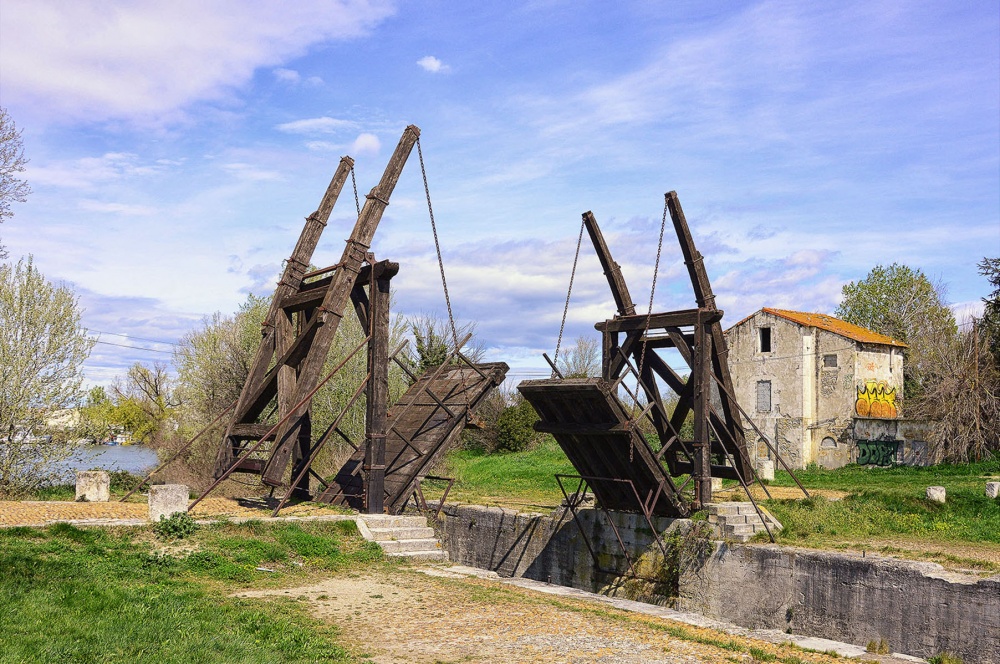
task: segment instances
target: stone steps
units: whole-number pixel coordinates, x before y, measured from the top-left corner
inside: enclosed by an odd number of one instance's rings
[[[726,503],[715,503],[708,505],[708,522],[715,527],[718,534],[726,539],[744,542],[748,541],[758,533],[767,531],[761,517],[750,502],[728,502]],[[767,520],[767,524],[774,533],[783,527],[765,508],[761,507],[761,511]]]
[[[417,562],[443,562],[448,560],[448,555],[435,535],[433,528],[428,527],[426,517],[417,516],[369,515],[357,517],[358,530],[366,540],[377,542],[387,556],[401,558]]]

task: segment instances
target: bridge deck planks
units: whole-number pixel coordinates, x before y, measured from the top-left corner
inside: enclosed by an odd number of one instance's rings
[[[644,502],[656,492],[662,481],[666,495],[661,495],[652,507],[652,514],[671,517],[682,516],[682,511],[674,503],[669,476],[642,435],[628,427],[629,417],[607,381],[597,378],[542,380],[523,381],[517,388],[534,407],[541,419],[538,430],[550,431],[579,474],[585,476],[599,503],[606,509],[642,513],[642,506],[636,495]],[[630,480],[635,491],[628,484],[611,479]]]

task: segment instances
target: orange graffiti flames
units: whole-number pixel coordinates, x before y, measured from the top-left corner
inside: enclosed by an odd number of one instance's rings
[[[898,412],[895,404],[896,398],[896,389],[889,387],[885,381],[870,380],[857,387],[857,398],[855,406],[856,413],[860,416],[883,419],[893,419],[898,417]]]

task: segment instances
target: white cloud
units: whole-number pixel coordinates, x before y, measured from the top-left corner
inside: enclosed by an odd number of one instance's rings
[[[301,80],[300,74],[297,71],[285,68],[277,68],[272,72],[276,80],[283,83],[296,84]]]
[[[157,161],[155,166],[141,163],[139,156],[134,153],[105,153],[100,157],[88,157],[69,161],[53,162],[45,166],[29,165],[26,170],[26,178],[33,185],[42,185],[71,188],[84,189],[100,184],[127,179],[131,177],[151,175],[177,163],[164,160]]]
[[[327,134],[334,133],[340,130],[355,128],[357,123],[348,120],[338,119],[325,116],[316,118],[309,118],[285,123],[277,125],[276,129],[285,133],[306,134]]]
[[[91,212],[118,214],[129,216],[146,216],[151,215],[157,211],[151,206],[106,202],[86,199],[79,202],[78,207],[83,210]]]
[[[351,145],[351,153],[357,155],[366,153],[377,154],[381,147],[380,141],[376,135],[369,133],[361,133]]]
[[[84,0],[68,3],[57,0],[5,0],[0,17],[0,59],[3,63],[5,106],[26,102],[56,118],[102,120],[114,118],[161,120],[197,101],[220,99],[249,81],[257,68],[278,65],[305,52],[312,44],[364,35],[394,11],[391,0],[319,0],[307,3],[282,3],[263,0],[220,0],[209,3],[187,0],[159,3],[133,3]]]
[[[280,172],[261,169],[250,164],[242,163],[230,163],[224,165],[223,169],[240,180],[257,182],[262,181],[281,181],[283,177]]]
[[[435,56],[427,55],[417,61],[417,64],[426,71],[433,73],[447,73],[451,68]]]

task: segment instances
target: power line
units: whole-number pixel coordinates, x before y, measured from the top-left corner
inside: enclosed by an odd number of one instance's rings
[[[173,354],[173,351],[150,348],[120,344],[95,339],[94,342],[98,344],[106,345],[130,349],[134,350],[161,353],[169,354]]]
[[[98,330],[88,329],[89,332],[100,334],[105,334],[114,336],[160,344],[175,346],[179,344],[172,342],[146,338],[120,333],[116,333]]]

